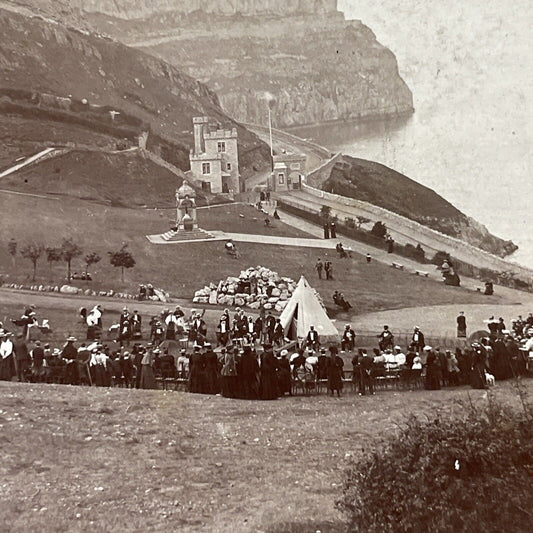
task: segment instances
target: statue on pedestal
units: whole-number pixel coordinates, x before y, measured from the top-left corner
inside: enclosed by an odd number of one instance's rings
[[[196,193],[194,189],[189,185],[187,181],[183,181],[181,187],[177,189],[176,193],[177,213],[176,224],[178,232],[185,231],[192,231],[198,228],[195,199]]]

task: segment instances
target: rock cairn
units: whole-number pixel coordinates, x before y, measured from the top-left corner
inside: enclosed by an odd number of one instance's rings
[[[258,309],[263,305],[266,310],[283,311],[296,287],[296,283],[290,278],[282,277],[277,273],[265,267],[257,266],[242,271],[238,277],[228,277],[217,284],[211,283],[194,293],[193,303],[219,305],[227,307],[246,307],[252,309]]]

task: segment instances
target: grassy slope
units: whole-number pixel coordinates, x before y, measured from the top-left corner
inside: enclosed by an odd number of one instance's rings
[[[76,30],[35,18],[31,18],[0,9],[0,20],[3,30],[0,34],[0,64],[3,72],[0,87],[50,93],[62,96],[72,95],[76,99],[86,98],[92,104],[115,106],[149,124],[153,132],[188,146],[192,145],[192,116],[207,115],[227,126],[238,128],[240,146],[242,154],[243,169],[250,169],[253,164],[261,166],[267,161],[268,149],[257,137],[230,119],[222,112],[215,94],[204,86],[163,61],[113,41],[92,35],[86,35]]]
[[[506,256],[517,248],[514,244],[494,236],[479,224],[474,224],[460,211],[450,203],[431,189],[422,185],[402,174],[376,162],[345,156],[345,160],[351,166],[343,169],[333,169],[331,176],[323,185],[324,190],[345,196],[362,200],[384,208],[442,232],[465,240],[496,255]]]
[[[274,402],[251,402],[173,392],[112,390],[48,385],[24,385],[0,382],[0,393],[3,399],[0,413],[2,456],[0,463],[3,496],[0,500],[0,529],[13,532],[144,531],[232,532],[301,533],[320,530],[332,533],[343,531],[341,518],[334,509],[334,500],[340,495],[343,470],[350,456],[357,457],[362,448],[380,446],[380,440],[394,431],[410,413],[423,416],[436,410],[457,415],[462,409],[458,402],[482,403],[486,392],[466,389],[396,393],[389,392],[363,398],[348,395],[340,399],[325,396],[285,398]],[[510,384],[504,383],[495,386],[496,397],[517,406],[518,399]],[[531,379],[526,385],[533,392]]]
[[[178,298],[190,298],[197,289],[212,281],[217,282],[250,266],[263,265],[278,271],[282,275],[298,279],[303,273],[317,289],[329,306],[333,289],[340,289],[354,305],[356,313],[421,305],[487,302],[482,295],[413,276],[374,262],[370,266],[359,256],[341,261],[337,260],[333,252],[252,244],[240,244],[241,258],[236,260],[226,255],[221,242],[195,243],[176,245],[153,245],[145,238],[145,234],[160,233],[169,227],[169,220],[175,215],[172,210],[140,210],[109,207],[74,199],[47,200],[0,193],[0,212],[4,213],[0,234],[0,268],[13,279],[25,280],[31,271],[30,263],[18,256],[16,269],[12,267],[6,248],[10,238],[15,236],[20,246],[31,241],[41,242],[49,246],[59,245],[63,237],[71,237],[82,245],[85,252],[96,251],[104,258],[93,271],[97,280],[92,285],[121,290],[120,274],[107,263],[107,251],[118,249],[124,242],[128,243],[137,263],[136,267],[126,274],[126,288],[135,292],[138,283],[151,282],[170,291]],[[198,211],[200,226],[206,229],[221,229],[231,232],[268,233],[298,237],[307,234],[276,222],[274,228],[266,229],[257,210],[238,205]],[[314,265],[319,254],[325,259],[327,253],[333,258],[335,281],[316,280]],[[55,265],[53,275],[56,283],[63,283],[64,265]],[[43,261],[39,268],[41,282],[49,280],[48,268]],[[76,260],[72,268],[79,271],[83,269],[82,261]]]

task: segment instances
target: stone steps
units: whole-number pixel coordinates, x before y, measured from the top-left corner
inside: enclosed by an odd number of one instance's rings
[[[183,241],[198,240],[211,239],[215,237],[208,232],[201,229],[195,229],[191,231],[183,231],[179,232],[172,230],[170,230],[163,234],[162,237],[165,241]]]

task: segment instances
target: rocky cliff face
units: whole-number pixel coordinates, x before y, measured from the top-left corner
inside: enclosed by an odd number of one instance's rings
[[[412,94],[400,76],[394,54],[377,41],[371,30],[358,21],[346,21],[333,0],[196,0],[188,2],[125,0],[81,0],[78,5],[84,12],[84,19],[98,30],[130,45],[141,48],[183,69],[191,76],[205,83],[216,92],[225,111],[237,121],[266,124],[268,112],[266,93],[271,93],[274,98],[273,112],[274,124],[279,127],[408,113],[413,111]]]
[[[177,13],[188,14],[197,11],[220,15],[233,15],[237,14],[250,15],[261,15],[265,14],[288,15],[296,13],[324,13],[337,11],[337,0],[188,0],[184,2],[173,0],[73,0],[73,4],[78,6],[88,13],[100,13],[114,17],[127,19],[136,18],[144,18],[163,13]]]

